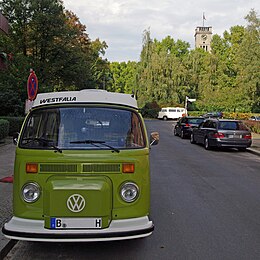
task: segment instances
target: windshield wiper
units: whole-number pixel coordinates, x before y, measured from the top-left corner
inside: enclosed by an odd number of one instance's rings
[[[92,145],[100,148],[100,146],[96,144],[99,144],[105,146],[109,148],[113,151],[117,152],[118,154],[120,151],[120,150],[107,144],[106,143],[105,141],[93,140],[81,140],[77,141],[72,141],[69,143],[74,144],[90,144]]]
[[[62,150],[56,146],[52,144],[49,143],[54,141],[53,140],[49,140],[42,138],[23,138],[22,141],[29,141],[23,145],[26,145],[32,142],[36,141],[41,142],[45,144],[49,147],[51,147],[55,149],[55,151],[59,151],[57,152],[62,153]]]

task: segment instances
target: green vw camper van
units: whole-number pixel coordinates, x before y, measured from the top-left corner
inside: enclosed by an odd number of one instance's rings
[[[156,131],[148,138],[143,119],[138,111],[137,102],[133,95],[108,92],[104,90],[82,90],[69,92],[58,92],[39,94],[34,101],[16,141],[17,143],[14,172],[13,205],[13,216],[9,222],[4,225],[2,231],[7,238],[20,240],[57,242],[121,240],[126,239],[139,238],[151,235],[154,228],[153,222],[149,219],[150,197],[149,151],[151,145],[158,144],[159,136]]]

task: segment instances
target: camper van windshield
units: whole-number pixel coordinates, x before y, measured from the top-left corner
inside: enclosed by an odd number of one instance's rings
[[[68,107],[58,108],[38,109],[32,112],[27,119],[26,124],[21,136],[19,145],[21,148],[34,149],[108,149],[116,151],[119,149],[124,149],[140,148],[145,146],[142,124],[138,115],[132,111],[122,109],[95,107],[84,107]]]

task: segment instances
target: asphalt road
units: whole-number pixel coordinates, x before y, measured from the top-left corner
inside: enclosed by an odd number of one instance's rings
[[[152,120],[146,122],[149,133],[156,130],[160,131],[160,144],[151,148],[151,217],[155,225],[155,230],[152,236],[144,239],[114,242],[90,243],[46,243],[18,242],[5,259],[136,259],[217,259],[260,259],[260,157],[246,152],[239,152],[235,150],[220,150],[206,151],[202,146],[190,144],[189,140],[182,139],[173,135],[172,128],[172,121],[164,121]]]

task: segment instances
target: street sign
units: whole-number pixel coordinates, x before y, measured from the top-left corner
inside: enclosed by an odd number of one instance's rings
[[[188,102],[195,102],[196,100],[197,99],[192,99],[187,96],[186,95],[185,102],[185,109],[187,112],[188,106]]]
[[[38,80],[36,75],[32,69],[30,72],[29,78],[28,76],[27,87],[28,98],[31,102],[32,101],[36,98],[38,89]]]

